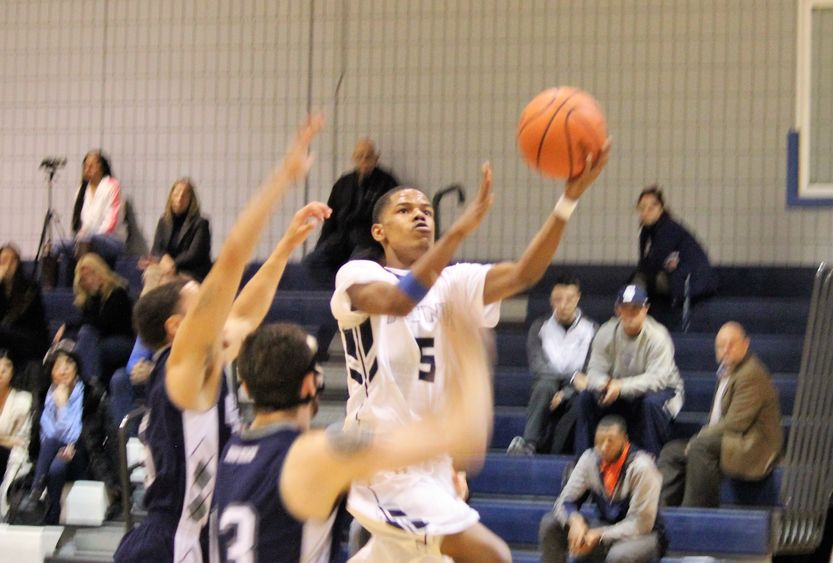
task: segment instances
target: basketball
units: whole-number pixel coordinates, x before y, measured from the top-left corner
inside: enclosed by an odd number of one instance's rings
[[[520,116],[517,131],[517,141],[519,149],[525,161],[544,176],[565,179],[574,178],[583,172],[588,154],[592,154],[594,162],[599,158],[607,136],[606,121],[600,105],[591,95],[579,89],[571,87],[558,87],[544,90],[529,102]]]

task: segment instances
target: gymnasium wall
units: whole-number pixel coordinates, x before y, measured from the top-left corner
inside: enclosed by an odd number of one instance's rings
[[[351,147],[360,135],[376,139],[382,162],[404,181],[433,191],[458,181],[474,194],[482,160],[493,162],[496,203],[486,222],[459,254],[472,259],[499,259],[518,255],[553,205],[561,187],[534,175],[520,160],[514,145],[515,122],[526,101],[543,88],[561,84],[577,85],[593,93],[605,107],[615,148],[602,178],[582,201],[557,258],[565,261],[629,263],[636,259],[635,197],[643,184],[657,182],[665,186],[670,207],[698,234],[717,263],[810,264],[832,257],[833,213],[829,208],[785,208],[785,137],[794,120],[796,2],[784,0],[600,0],[572,1],[522,0],[2,0],[0,12],[0,237],[17,241],[28,256],[34,254],[47,198],[45,177],[37,166],[46,155],[66,155],[71,159],[55,180],[54,205],[67,228],[83,155],[90,147],[104,148],[132,201],[146,237],[150,238],[173,179],[191,175],[213,224],[215,254],[241,206],[278,159],[293,129],[310,107],[326,110],[329,125],[315,147],[317,158],[308,183],[289,195],[258,251],[263,257],[277,240],[293,209],[309,198],[327,198],[331,184],[350,164]],[[446,224],[457,214],[450,202],[441,209]]]

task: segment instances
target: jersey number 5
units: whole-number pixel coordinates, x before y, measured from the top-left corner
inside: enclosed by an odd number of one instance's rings
[[[419,348],[420,353],[419,368],[419,373],[418,378],[423,381],[434,382],[435,378],[435,356],[434,339],[431,337],[417,337],[416,342]]]

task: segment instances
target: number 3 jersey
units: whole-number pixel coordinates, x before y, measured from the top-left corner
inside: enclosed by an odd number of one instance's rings
[[[352,285],[379,282],[397,284],[409,271],[384,267],[373,261],[355,260],[343,265],[337,274],[335,291],[331,301],[331,310],[339,325],[347,364],[349,397],[346,409],[345,431],[361,429],[383,434],[390,428],[420,419],[424,413],[435,410],[442,399],[443,366],[436,363],[435,358],[442,349],[443,341],[440,323],[442,309],[450,298],[479,313],[484,327],[493,327],[499,319],[499,303],[483,306],[484,280],[491,265],[462,263],[446,267],[428,293],[406,317],[387,315],[371,315],[353,308],[347,291]]]
[[[280,477],[287,452],[302,432],[295,424],[278,423],[255,429],[246,429],[231,438],[221,457],[215,491],[211,520],[212,562],[233,563],[247,562],[252,563],[328,563],[336,560],[344,516],[343,505],[335,509],[327,521],[300,522],[290,515],[283,504],[279,490]],[[333,534],[335,528],[339,533]]]

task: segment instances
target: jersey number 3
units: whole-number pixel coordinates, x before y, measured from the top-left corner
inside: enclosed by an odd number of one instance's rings
[[[230,504],[223,511],[219,521],[219,530],[222,535],[234,528],[234,536],[224,543],[226,560],[230,563],[255,563],[255,541],[257,530],[257,516],[250,506],[243,504]]]

